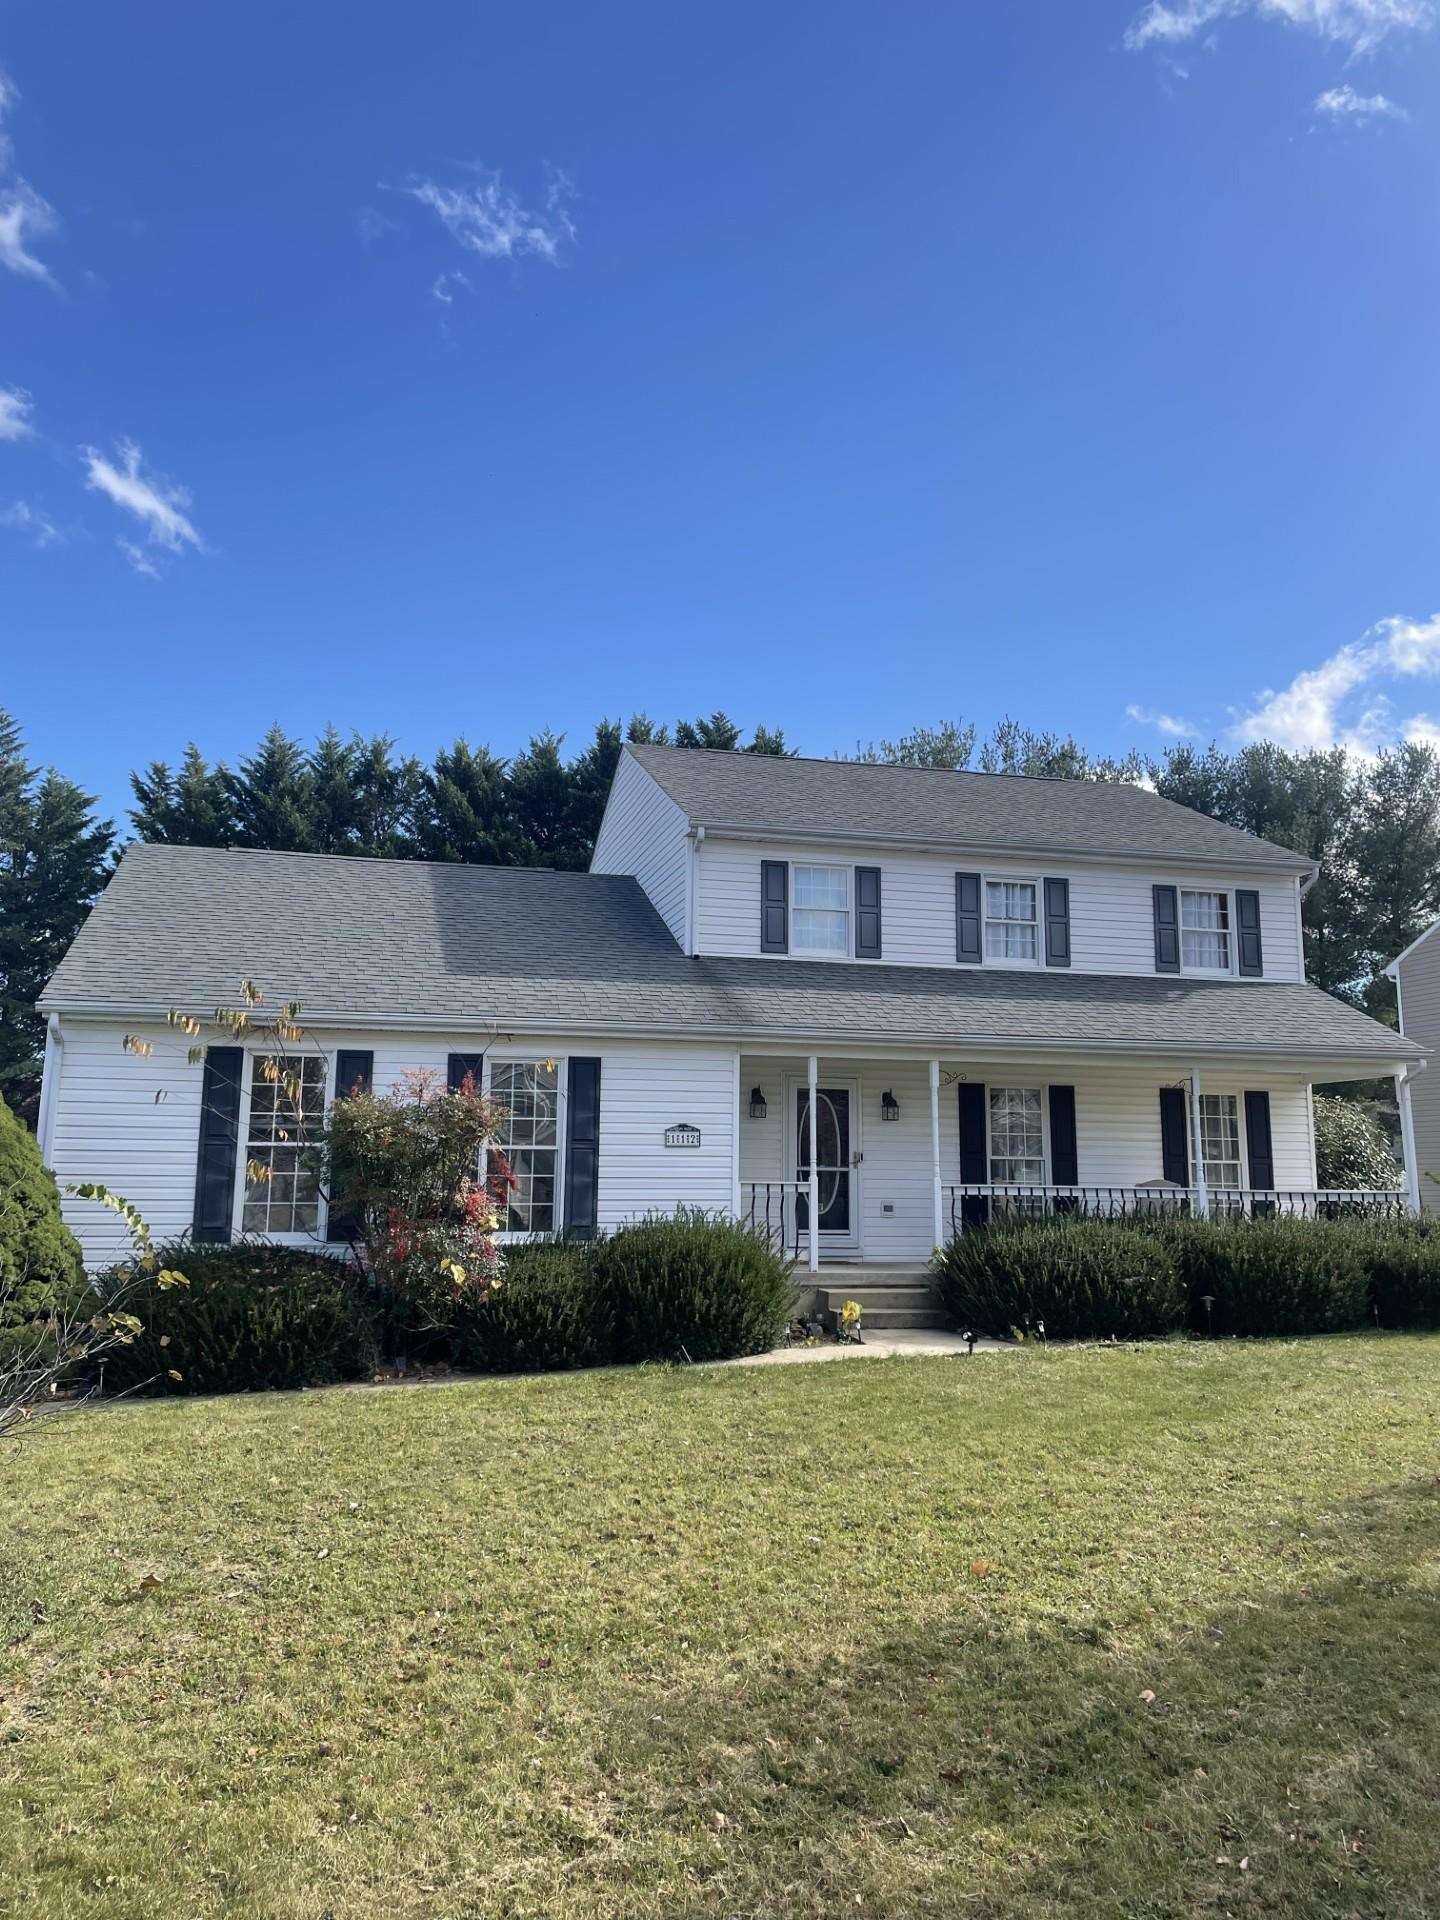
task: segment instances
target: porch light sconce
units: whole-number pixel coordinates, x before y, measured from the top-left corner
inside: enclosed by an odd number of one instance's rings
[[[749,1114],[752,1119],[762,1120],[767,1117],[768,1107],[761,1088],[757,1086],[752,1089],[749,1104]]]
[[[888,1089],[882,1094],[882,1120],[886,1122],[898,1122],[900,1115],[899,1105],[892,1091]]]

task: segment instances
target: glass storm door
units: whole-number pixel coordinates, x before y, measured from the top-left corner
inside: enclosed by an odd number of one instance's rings
[[[856,1165],[859,1156],[852,1153],[852,1088],[848,1086],[817,1087],[816,1114],[816,1165],[818,1192],[818,1228],[833,1250],[857,1246]],[[808,1087],[800,1087],[795,1094],[795,1163],[797,1180],[805,1184],[810,1178],[810,1128]],[[797,1221],[802,1234],[809,1230],[809,1192],[802,1192],[797,1198]]]

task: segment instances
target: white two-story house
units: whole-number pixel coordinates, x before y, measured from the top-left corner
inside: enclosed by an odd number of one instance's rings
[[[132,848],[43,996],[49,1023],[40,1143],[61,1182],[102,1181],[138,1204],[156,1234],[325,1240],[334,1230],[292,1128],[280,1125],[253,1046],[214,1043],[200,1066],[166,1015],[234,1005],[242,979],[302,1006],[312,1115],[359,1084],[383,1091],[416,1067],[458,1083],[469,1073],[507,1109],[502,1145],[515,1176],[506,1229],[514,1234],[593,1233],[680,1203],[755,1219],[809,1264],[919,1265],[939,1243],[1008,1209],[1119,1212],[1158,1204],[1240,1211],[1317,1208],[1311,1084],[1394,1074],[1408,1110],[1407,1073],[1423,1049],[1305,983],[1300,902],[1314,871],[1301,857],[1130,786],[635,746],[623,751],[589,874],[140,845]],[[92,1262],[117,1252],[120,1229],[95,1207],[71,1200],[68,1214]],[[273,1177],[246,1181],[255,1160]]]

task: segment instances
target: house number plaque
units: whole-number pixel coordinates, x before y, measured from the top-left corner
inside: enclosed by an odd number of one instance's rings
[[[699,1148],[701,1144],[701,1129],[688,1123],[678,1123],[666,1128],[664,1135],[664,1145],[667,1149],[676,1148]]]

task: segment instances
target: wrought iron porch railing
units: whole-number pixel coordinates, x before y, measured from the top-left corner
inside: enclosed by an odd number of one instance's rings
[[[741,1218],[749,1225],[763,1232],[777,1249],[799,1261],[806,1232],[800,1226],[798,1200],[808,1194],[806,1182],[776,1180],[763,1182],[741,1182]]]
[[[1197,1216],[1203,1213],[1198,1190],[1174,1187],[1070,1186],[969,1183],[944,1186],[951,1236],[996,1220],[1064,1215],[1109,1219]],[[1277,1216],[1328,1219],[1351,1217],[1404,1217],[1410,1210],[1403,1190],[1260,1190],[1244,1188],[1208,1189],[1203,1210],[1208,1218],[1234,1220]]]

